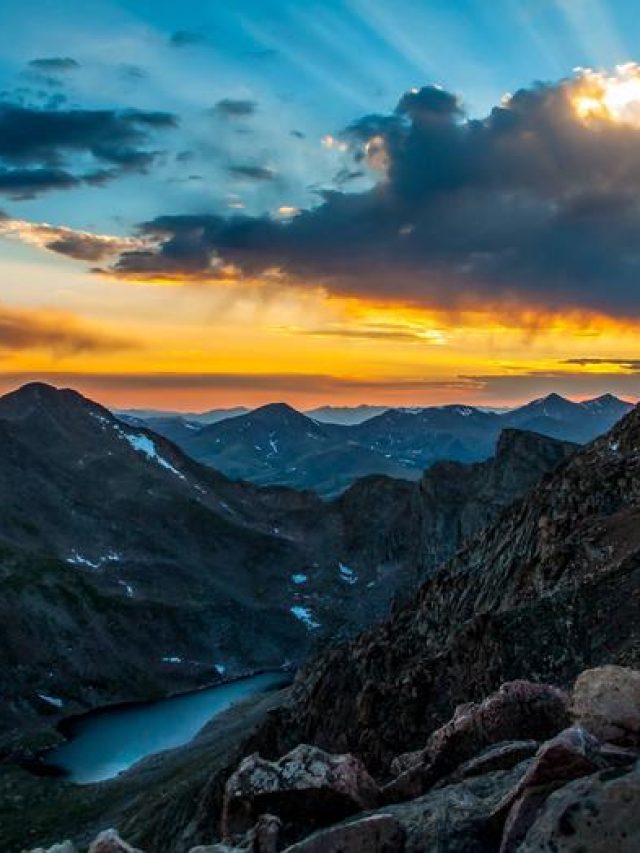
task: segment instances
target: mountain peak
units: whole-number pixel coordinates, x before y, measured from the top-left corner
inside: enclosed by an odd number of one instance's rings
[[[76,391],[69,389],[60,389],[52,385],[41,382],[32,382],[24,385],[19,388],[0,397],[0,418],[9,419],[23,419],[36,412],[46,411],[50,413],[64,411],[99,411],[109,414],[103,407],[84,397]]]

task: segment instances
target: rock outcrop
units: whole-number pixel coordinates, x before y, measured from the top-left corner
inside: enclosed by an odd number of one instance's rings
[[[482,753],[486,748],[505,741],[520,738],[543,740],[559,730],[568,722],[568,696],[562,691],[555,688],[523,681],[504,684],[495,694],[478,704],[471,703],[457,708],[452,720],[432,734],[423,750],[398,757],[390,765],[399,775],[384,788],[388,799],[399,800],[417,796],[458,767]]]
[[[236,839],[246,833],[264,813],[275,815],[283,824],[283,838],[294,840],[301,831],[334,823],[351,814],[374,807],[378,804],[380,793],[378,787],[360,760],[351,755],[330,755],[314,747],[302,745],[275,762],[269,762],[254,754],[245,759],[229,779],[225,788],[221,833],[225,839]]]
[[[602,740],[621,745],[629,744],[636,745],[640,744],[640,673],[623,667],[610,665],[585,671],[578,678],[574,688],[572,702],[572,713],[574,720]]]
[[[608,435],[581,450],[485,530],[458,555],[423,584],[414,601],[396,610],[389,619],[347,645],[331,649],[310,663],[297,680],[290,712],[283,713],[282,736],[360,755],[374,772],[388,773],[391,760],[396,754],[421,748],[429,734],[445,722],[453,706],[482,699],[504,682],[525,676],[541,682],[568,685],[584,669],[607,664],[640,665],[640,449],[640,410],[634,410]]]
[[[538,853],[542,851],[554,851],[558,853],[612,853],[636,853],[640,848],[640,772],[637,768],[625,773],[618,770],[607,770],[572,783],[563,787],[549,797],[541,814],[529,831],[519,849],[520,853]]]

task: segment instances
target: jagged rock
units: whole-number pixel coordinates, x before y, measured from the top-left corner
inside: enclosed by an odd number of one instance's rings
[[[55,844],[45,850],[45,848],[35,848],[27,853],[77,853],[77,849],[71,841],[67,840],[61,843]]]
[[[640,671],[625,667],[610,665],[587,670],[579,675],[574,687],[571,708],[573,719],[579,723],[601,740],[619,744],[629,744],[640,745]]]
[[[488,747],[506,740],[527,738],[539,740],[552,736],[568,723],[568,697],[564,692],[554,687],[523,681],[514,681],[501,686],[497,692],[479,704],[470,703],[458,708],[452,720],[432,734],[423,751],[400,757],[395,766],[408,768],[384,788],[385,796],[391,801],[398,801],[420,795],[438,780]]]
[[[633,771],[607,770],[564,786],[549,797],[540,816],[529,830],[523,843],[519,849],[519,853],[541,853],[548,850],[557,853],[578,853],[583,850],[592,853],[636,853],[640,848],[640,774],[637,767]]]
[[[466,545],[419,589],[415,599],[393,612],[389,618],[344,647],[332,648],[307,666],[295,683],[290,710],[283,714],[283,730],[332,750],[336,744],[361,756],[372,771],[387,774],[393,756],[421,747],[432,732],[448,720],[454,705],[480,699],[505,681],[527,676],[551,683],[568,684],[588,667],[621,662],[640,668],[640,482],[640,409],[636,409],[607,436],[584,448]]]
[[[279,817],[285,826],[287,839],[297,840],[302,827],[308,832],[341,820],[353,813],[375,807],[379,800],[379,789],[360,760],[351,755],[332,755],[309,745],[301,745],[275,762],[266,761],[256,754],[245,759],[227,782],[225,789],[222,822],[222,834],[225,839],[234,838],[248,831],[262,814],[269,813]]]
[[[405,853],[422,853],[434,851],[450,853],[488,853],[497,849],[497,845],[490,822],[490,814],[506,792],[514,786],[526,771],[529,762],[524,762],[509,771],[501,771],[472,778],[457,784],[437,789],[417,799],[385,808],[384,812],[396,818],[405,832]]]
[[[249,831],[245,845],[253,853],[277,853],[279,846],[279,839],[282,828],[282,822],[278,817],[268,814],[263,814],[259,818],[255,826]]]
[[[109,829],[101,832],[91,844],[88,853],[140,853],[142,852],[134,848],[121,839],[117,831],[113,829]]]
[[[462,779],[480,775],[498,770],[505,770],[510,769],[522,761],[533,756],[537,751],[540,745],[537,740],[521,740],[502,743],[484,750],[478,755],[461,765],[455,772],[455,777]]]
[[[397,819],[388,814],[374,814],[352,822],[338,825],[321,831],[288,848],[284,853],[402,853],[404,849],[404,832]]]
[[[527,772],[513,790],[508,793],[491,816],[495,826],[504,825],[501,853],[514,853],[525,836],[549,794],[568,781],[594,773],[598,770],[599,742],[582,728],[575,726],[564,731],[541,746]]]
[[[523,839],[540,812],[548,796],[548,787],[533,789],[527,789],[517,798],[508,814],[503,830],[499,853],[516,853]]]

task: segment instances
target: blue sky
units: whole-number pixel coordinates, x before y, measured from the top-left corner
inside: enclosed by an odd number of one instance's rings
[[[640,396],[640,301],[636,294],[640,263],[640,66],[615,67],[639,59],[640,17],[632,0],[183,0],[172,2],[97,0],[3,0],[0,4],[0,390],[33,378],[73,385],[116,404],[207,405],[262,402],[279,397],[316,404],[336,400],[414,403],[441,401],[518,402],[547,390],[583,396],[608,391]],[[602,74],[575,73],[588,67]]]
[[[80,227],[124,229],[165,209],[193,212],[245,205],[249,212],[272,211],[282,205],[305,206],[315,203],[314,189],[330,186],[340,167],[340,152],[322,147],[322,136],[336,133],[361,115],[392,110],[403,91],[433,82],[459,94],[471,115],[484,116],[503,94],[538,80],[556,80],[571,73],[575,66],[608,67],[633,58],[632,48],[640,40],[640,19],[631,2],[606,3],[596,0],[348,0],[185,2],[36,2],[3,0],[0,33],[0,82],[5,91],[33,100],[35,93],[64,94],[70,106],[169,110],[179,115],[180,127],[161,140],[168,153],[150,179],[133,174],[105,188],[48,194],[36,200],[12,203],[11,214]],[[78,69],[58,75],[62,85],[47,85],[25,69],[31,59],[68,56],[79,63]],[[253,100],[255,115],[226,122],[210,114],[211,107],[222,98]],[[272,182],[247,181],[226,173],[227,164],[236,162],[270,167],[278,177]]]

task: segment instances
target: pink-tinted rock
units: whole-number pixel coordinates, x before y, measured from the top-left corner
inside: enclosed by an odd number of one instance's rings
[[[540,815],[528,832],[524,841],[519,849],[519,853],[539,853],[543,851],[553,851],[557,853],[637,853],[640,849],[640,774],[637,768],[628,773],[618,769],[610,769],[570,783],[549,796]]]
[[[420,795],[439,779],[447,775],[488,747],[507,740],[546,740],[568,725],[568,696],[563,691],[551,686],[524,681],[514,681],[502,685],[500,689],[481,703],[473,703],[458,707],[452,720],[432,734],[421,753],[412,753],[399,757],[396,762],[396,768],[406,767],[395,780],[385,787],[384,792],[389,801],[398,801]]]
[[[303,829],[308,832],[341,820],[356,812],[375,807],[379,801],[379,789],[360,760],[351,755],[333,755],[311,746],[301,745],[275,762],[266,761],[256,754],[245,759],[228,781],[225,788],[222,823],[223,838],[236,838],[251,829],[261,815],[266,813],[277,816],[285,825],[287,837],[297,841]]]
[[[571,711],[573,719],[601,740],[623,745],[640,745],[640,671],[618,666],[604,666],[584,671],[576,680],[572,696]]]
[[[569,781],[594,773],[599,769],[599,742],[581,727],[575,726],[564,731],[540,747],[531,765],[519,783],[505,796],[492,815],[492,821],[495,826],[505,825],[501,853],[515,851],[542,808],[548,795]]]

